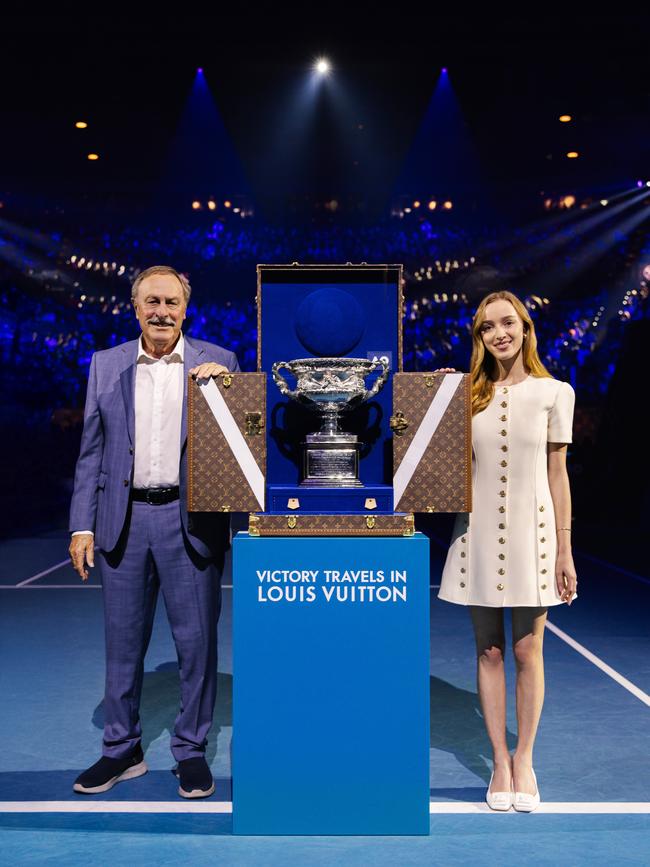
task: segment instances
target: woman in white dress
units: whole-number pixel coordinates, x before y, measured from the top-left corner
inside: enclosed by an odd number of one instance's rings
[[[493,750],[494,768],[485,799],[492,809],[529,812],[539,806],[540,799],[533,767],[533,747],[544,698],[543,637],[548,606],[573,602],[577,582],[571,549],[571,499],[566,463],[567,444],[571,441],[575,393],[569,384],[553,379],[539,359],[534,325],[526,308],[510,291],[493,292],[481,301],[473,321],[471,371],[472,388],[473,512],[458,515],[442,576],[439,598],[469,606],[476,640],[478,690],[487,731]],[[511,608],[513,649],[516,665],[517,749],[511,758],[506,741],[506,691],[504,665],[505,637],[503,608]]]

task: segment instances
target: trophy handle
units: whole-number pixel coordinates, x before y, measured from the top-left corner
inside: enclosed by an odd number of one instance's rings
[[[378,359],[368,373],[372,373],[380,365],[383,367],[382,371],[373,384],[370,389],[366,390],[363,399],[364,401],[368,401],[376,395],[383,386],[387,380],[389,375],[389,366],[385,361]]]
[[[290,397],[294,397],[298,395],[296,390],[291,390],[287,381],[279,372],[280,369],[285,368],[291,370],[290,364],[281,360],[280,362],[275,362],[272,367],[272,376],[282,395]]]

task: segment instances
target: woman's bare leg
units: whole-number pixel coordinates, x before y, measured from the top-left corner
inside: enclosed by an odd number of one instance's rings
[[[512,608],[513,653],[515,658],[517,675],[516,686],[516,700],[518,727],[518,743],[513,759],[514,789],[518,791],[535,795],[536,787],[532,773],[534,744],[544,699],[543,638],[547,612],[546,608]]]
[[[503,613],[502,608],[493,608],[469,606],[475,635],[477,656],[477,677],[478,691],[487,732],[492,746],[494,765],[494,776],[491,791],[510,791],[512,774],[510,757],[506,740],[506,689],[504,663],[505,639]]]

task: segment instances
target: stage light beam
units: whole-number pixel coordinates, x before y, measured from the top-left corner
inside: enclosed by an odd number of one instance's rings
[[[329,61],[325,58],[319,58],[315,63],[314,67],[316,72],[321,76],[325,76],[329,73],[331,69],[331,65]]]

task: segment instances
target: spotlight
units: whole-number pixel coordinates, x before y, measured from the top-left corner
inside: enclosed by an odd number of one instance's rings
[[[572,159],[578,158],[579,154],[575,151],[571,151],[566,154],[567,158]]]
[[[83,121],[77,121],[74,126],[78,129],[86,129],[88,126],[87,122]]]
[[[567,123],[571,121],[572,120],[572,116],[567,114],[564,114],[559,117],[559,121],[563,123]]]
[[[330,72],[331,66],[329,62],[326,58],[321,58],[316,61],[314,67],[317,73],[322,76],[326,75]]]
[[[447,210],[451,210],[453,206],[452,202],[448,200],[442,204],[443,209]]]
[[[602,199],[601,198],[600,203],[604,208],[608,203],[608,200],[606,199]]]
[[[227,208],[231,208],[231,203],[229,200],[225,200],[224,203],[224,207]]]
[[[428,208],[431,210],[435,210],[437,206],[437,202],[435,200],[431,200],[428,204]]]
[[[198,210],[201,208],[201,204],[199,200],[196,200],[192,201],[192,209],[194,210]]]
[[[216,207],[216,203],[212,200],[209,200],[207,203],[208,209],[211,210],[215,210],[217,206]]]
[[[95,153],[91,153],[87,155],[87,159],[91,161],[95,161],[99,159],[99,155]]]
[[[413,208],[419,208],[421,203],[419,202],[421,201],[417,200],[413,202]]]

